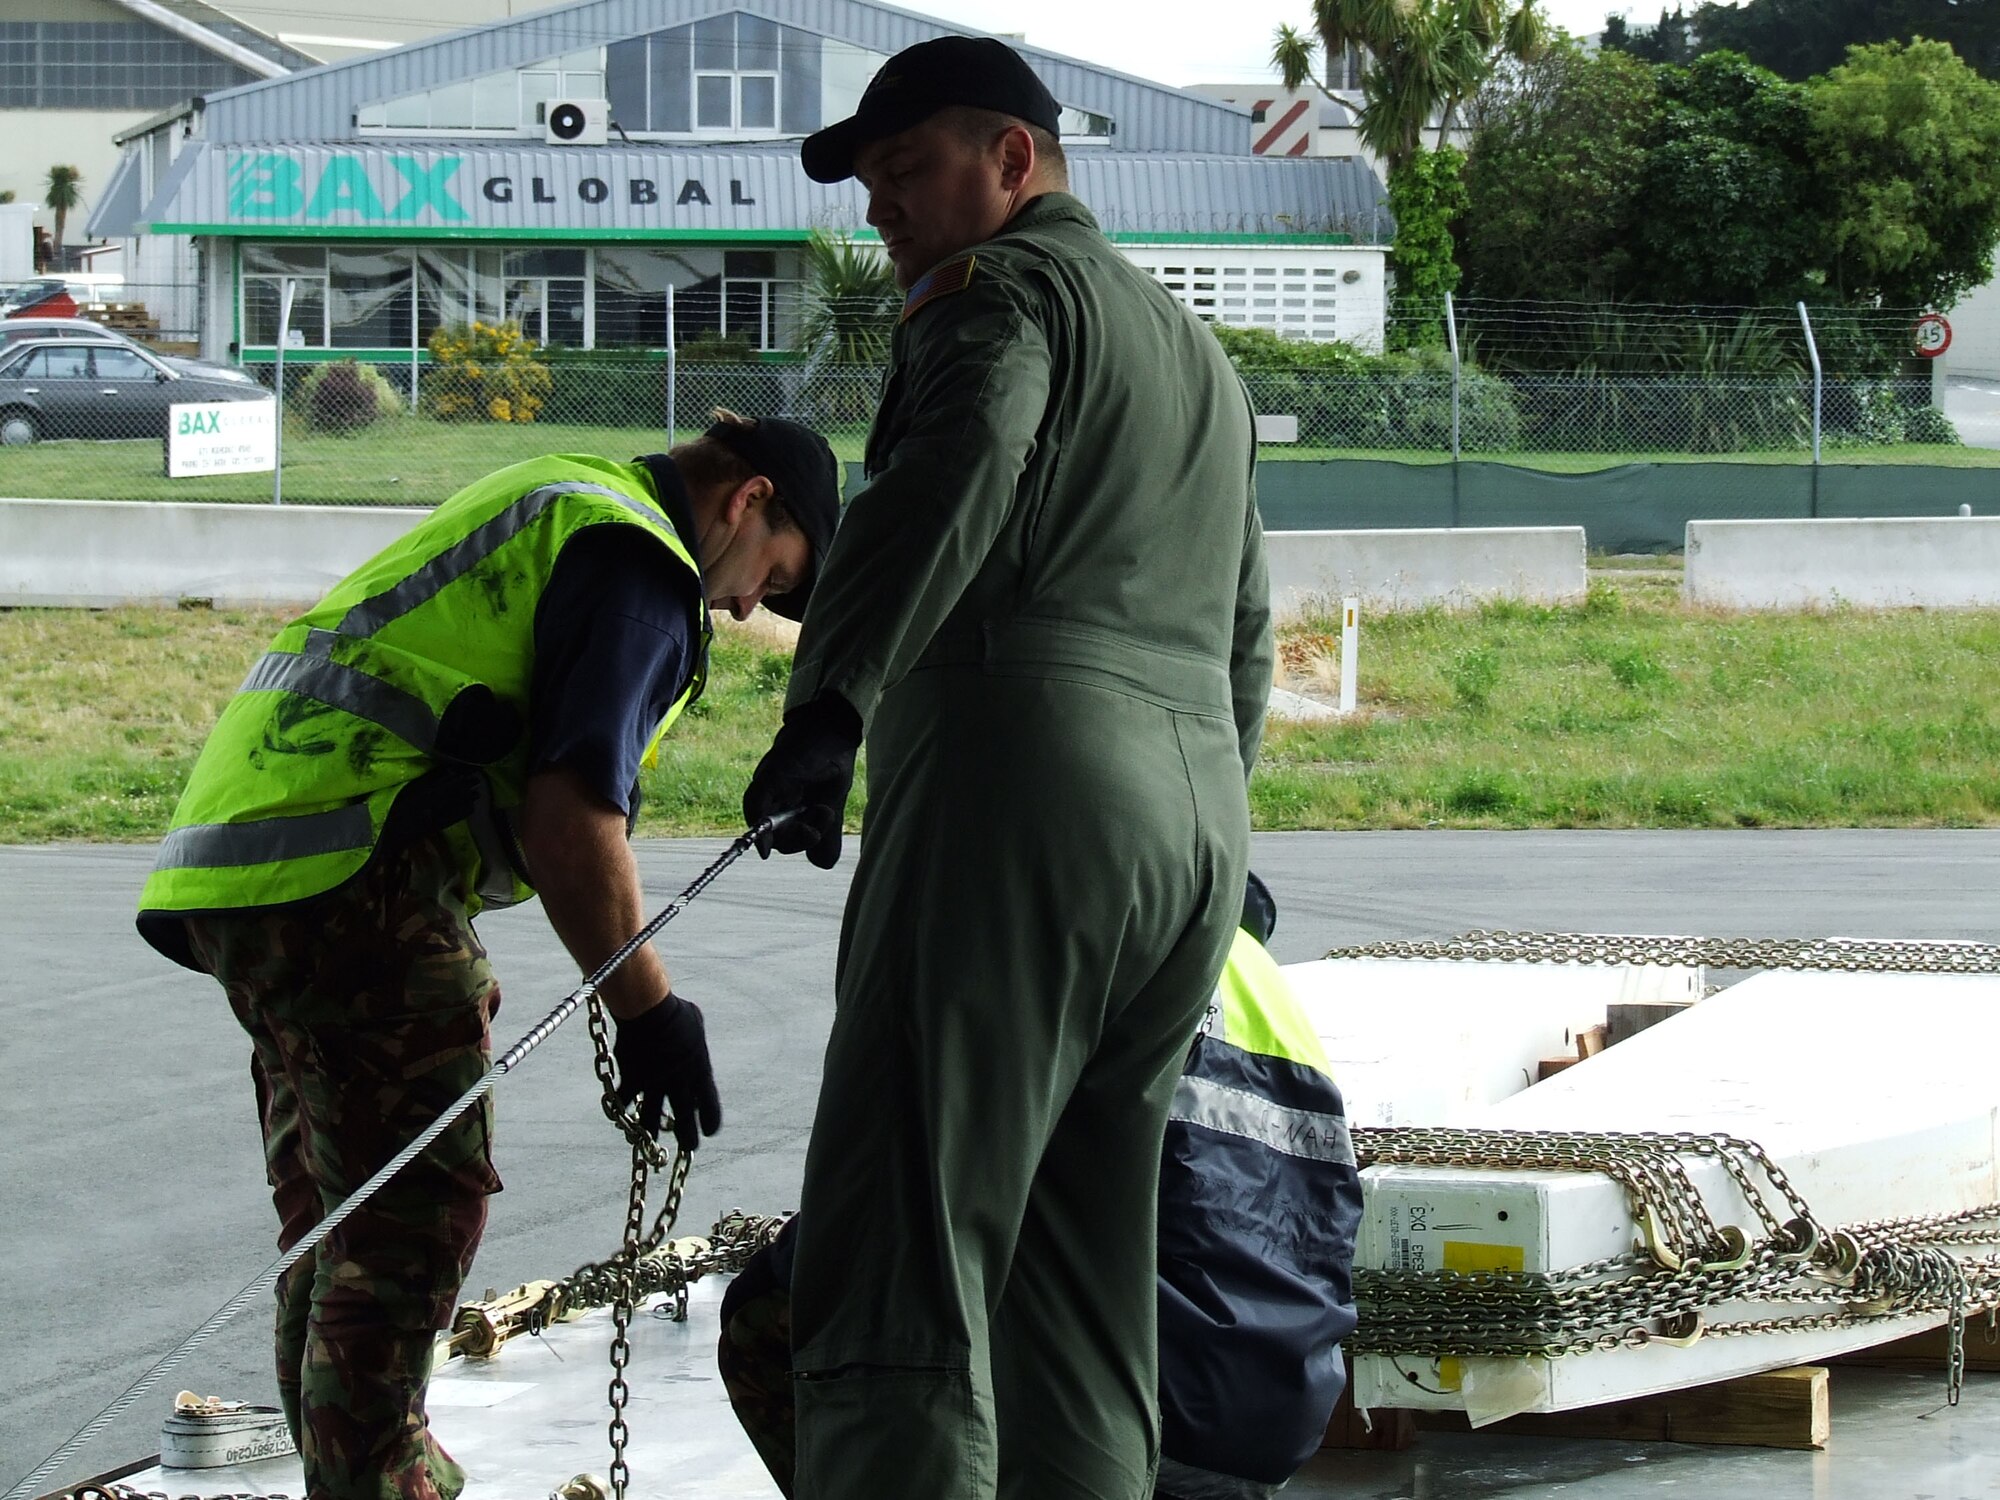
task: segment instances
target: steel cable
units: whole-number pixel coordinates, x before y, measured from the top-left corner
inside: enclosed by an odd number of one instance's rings
[[[741,856],[797,813],[774,816],[734,839],[721,855],[488,1068],[483,1076],[376,1173],[196,1329],[7,1493],[4,1500],[30,1500],[39,1484],[51,1476],[182,1361],[314,1249],[351,1214],[452,1125],[597,993],[602,983]]]

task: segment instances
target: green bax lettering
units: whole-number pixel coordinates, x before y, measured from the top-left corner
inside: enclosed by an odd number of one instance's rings
[[[230,217],[241,219],[294,219],[325,221],[347,216],[363,222],[414,223],[428,211],[439,222],[464,222],[471,217],[449,188],[450,181],[462,165],[462,158],[448,156],[426,164],[416,157],[394,156],[387,158],[404,189],[392,210],[384,204],[362,158],[348,154],[329,157],[307,200],[304,165],[297,158],[277,153],[247,153],[232,157],[228,171]]]
[[[392,207],[386,203],[371,159],[355,154],[332,154],[320,164],[281,152],[253,152],[231,155],[227,168],[228,214],[231,219],[406,225],[425,221],[446,224],[469,223],[473,218],[451,187],[466,159],[454,156],[427,161],[410,155],[381,158],[397,174],[401,190]],[[623,199],[633,207],[655,207],[669,201],[657,179],[636,176],[619,183],[587,175],[574,184],[574,197],[589,207],[608,205],[622,191]],[[529,176],[524,196],[514,176],[502,173],[478,179],[479,197],[492,204],[554,204],[562,197],[545,177]],[[684,178],[671,200],[674,207],[712,207],[715,201],[702,178]],[[741,179],[730,179],[727,203],[734,208],[758,203]]]

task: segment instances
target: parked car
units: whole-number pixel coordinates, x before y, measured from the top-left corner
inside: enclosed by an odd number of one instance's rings
[[[27,339],[63,338],[108,343],[130,348],[157,359],[178,372],[207,378],[250,383],[254,377],[236,367],[195,359],[158,353],[125,334],[83,317],[25,316],[0,318],[0,350]]]
[[[74,316],[78,309],[78,303],[67,282],[56,278],[39,278],[32,280],[0,287],[0,319],[20,313],[34,313],[54,317]]]
[[[18,343],[0,352],[0,444],[20,446],[44,438],[165,438],[170,406],[174,404],[274,400],[272,393],[251,382],[215,379],[178,372],[147,351],[82,339],[39,339]]]

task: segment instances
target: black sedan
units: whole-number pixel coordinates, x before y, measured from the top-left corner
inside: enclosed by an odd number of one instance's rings
[[[9,316],[0,319],[0,351],[27,340],[59,338],[85,340],[138,350],[155,358],[179,373],[240,383],[254,383],[252,375],[232,366],[158,352],[118,331],[82,317]]]
[[[0,352],[0,444],[20,445],[46,438],[126,439],[163,437],[167,433],[169,407],[175,404],[273,400],[272,393],[255,384],[211,378],[175,370],[146,351],[83,340],[24,340]]]

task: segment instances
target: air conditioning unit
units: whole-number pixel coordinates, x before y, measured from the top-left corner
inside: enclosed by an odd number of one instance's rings
[[[600,99],[552,99],[544,102],[542,113],[546,143],[553,145],[602,145],[606,143],[610,111],[607,101]]]

